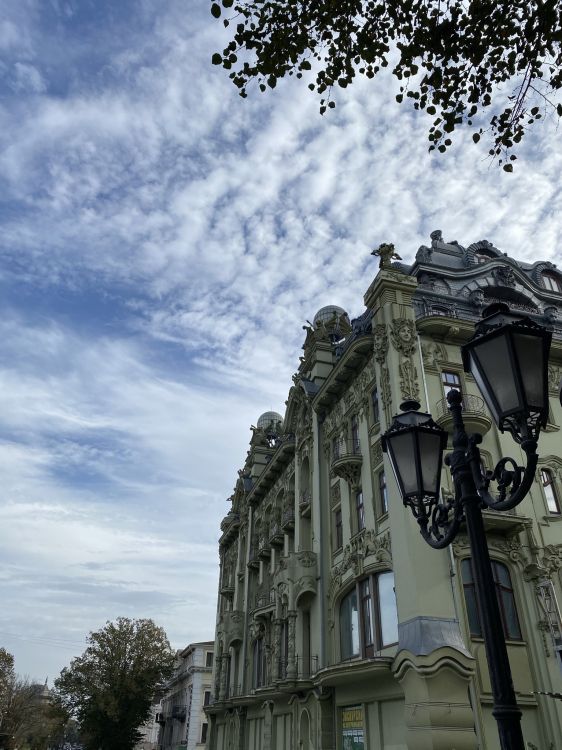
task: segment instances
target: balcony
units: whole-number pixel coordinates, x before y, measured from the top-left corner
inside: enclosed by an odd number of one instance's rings
[[[275,522],[270,526],[269,537],[269,545],[276,547],[282,547],[284,543],[284,538],[283,531],[280,524]]]
[[[219,542],[220,545],[225,545],[234,537],[240,525],[240,514],[231,510],[223,519],[220,526],[222,532]]]
[[[353,487],[359,486],[361,482],[361,476],[362,456],[359,438],[338,440],[334,445],[331,467],[335,475],[344,479]]]
[[[492,421],[486,409],[483,399],[478,396],[464,394],[462,403],[463,411],[463,418],[467,432],[472,433],[479,433],[483,435],[487,433],[491,427]],[[453,432],[453,419],[446,398],[437,402],[434,412],[435,420],[441,427],[449,432]]]
[[[229,580],[225,580],[221,585],[220,590],[220,594],[230,599],[234,596],[235,589],[234,584]]]
[[[287,532],[293,530],[295,525],[295,514],[293,508],[288,508],[283,511],[282,520],[281,524],[283,531]]]
[[[301,493],[299,503],[299,512],[301,517],[310,517],[311,511],[311,501],[312,499],[310,490],[303,490]]]
[[[255,597],[254,616],[264,615],[273,610],[275,606],[275,589],[264,591],[258,591]]]
[[[259,559],[257,547],[255,546],[250,547],[249,553],[248,568],[259,569],[259,564],[260,560]]]
[[[262,536],[264,537],[260,537],[258,544],[258,558],[264,560],[268,560],[271,556],[271,548],[268,541],[267,536]]]

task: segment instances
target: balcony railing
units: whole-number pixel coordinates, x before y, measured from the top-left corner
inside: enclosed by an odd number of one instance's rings
[[[289,530],[294,529],[295,521],[295,514],[293,509],[286,509],[283,511],[282,522],[282,527],[285,531]]]
[[[255,568],[259,568],[259,563],[258,550],[256,544],[255,546],[250,547],[249,554],[248,567]]]
[[[340,439],[334,443],[332,459],[334,461],[351,456],[361,456],[360,440],[357,438],[352,438],[350,439]]]
[[[271,606],[275,604],[275,591],[276,590],[272,589],[266,592],[257,592],[255,600],[255,609],[262,609]]]
[[[486,415],[486,410],[484,402],[482,398],[474,395],[464,394],[462,400],[462,404],[463,412]],[[436,418],[445,417],[450,414],[449,405],[445,397],[436,403]]]
[[[308,656],[310,657],[295,656],[296,678],[299,679],[308,679],[318,671],[318,656]],[[287,679],[288,667],[288,660],[285,658],[279,658],[277,664],[277,678],[281,680]]]
[[[269,535],[269,541],[270,545],[277,546],[282,546],[284,541],[282,528],[279,522],[275,522],[270,526]]]

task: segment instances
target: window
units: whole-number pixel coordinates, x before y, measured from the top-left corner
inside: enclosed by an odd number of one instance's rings
[[[459,391],[462,395],[462,390],[460,377],[458,373],[447,371],[442,371],[442,382],[445,398],[451,389],[455,389]]]
[[[541,469],[540,473],[543,490],[547,504],[548,512],[552,514],[561,514],[560,505],[552,471],[549,469]]]
[[[359,448],[359,428],[358,419],[355,414],[351,419],[351,449],[354,454],[358,452]]]
[[[201,728],[201,744],[207,743],[206,742],[207,736],[208,724],[207,722],[203,722]]]
[[[380,404],[379,400],[378,387],[375,387],[371,394],[371,398],[373,414],[373,420],[376,424],[380,422]]]
[[[475,259],[477,264],[483,264],[489,261],[490,259],[491,258],[486,255],[477,253],[475,255]]]
[[[374,656],[375,651],[398,641],[398,622],[394,586],[394,575],[390,570],[376,575],[371,575],[361,579],[351,591],[342,599],[340,607],[340,637],[341,659],[346,660],[360,655],[366,658]]]
[[[212,667],[213,665],[213,652],[206,652],[206,659],[205,666],[208,667]]]
[[[205,690],[204,693],[204,699],[203,704],[204,706],[208,706],[210,703],[211,694],[211,690]]]
[[[358,490],[355,494],[356,525],[356,531],[359,532],[365,528],[365,513],[362,490]]]
[[[560,293],[562,293],[562,283],[558,277],[553,274],[549,273],[543,273],[542,277],[543,279],[544,285],[548,290]]]
[[[507,640],[522,640],[522,636],[517,613],[514,594],[508,569],[505,565],[492,559],[492,565],[494,580],[504,635]],[[467,558],[461,561],[461,573],[470,632],[471,636],[482,637],[482,630],[480,616],[477,603],[471,559]]]
[[[334,437],[332,440],[332,456],[333,460],[337,460],[339,458],[340,454],[340,445],[338,437]]]
[[[379,498],[380,510],[380,515],[385,515],[388,511],[388,494],[386,481],[384,469],[378,473]]]
[[[262,636],[254,641],[253,656],[253,685],[255,689],[263,686],[266,684],[266,671],[265,650]]]
[[[337,550],[343,547],[343,532],[342,515],[341,508],[337,508],[334,512],[334,549]]]

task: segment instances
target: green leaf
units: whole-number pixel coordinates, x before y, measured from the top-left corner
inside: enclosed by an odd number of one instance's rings
[[[214,17],[218,19],[220,17],[221,13],[221,9],[219,5],[216,2],[211,5],[211,13]]]
[[[503,166],[503,170],[506,172],[513,172],[513,164],[509,163]]]
[[[474,143],[478,143],[480,139],[480,134],[478,133],[473,133],[472,138],[474,142]]]

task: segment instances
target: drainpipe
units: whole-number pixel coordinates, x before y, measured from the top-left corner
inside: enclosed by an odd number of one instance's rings
[[[318,559],[319,571],[319,593],[321,606],[320,649],[319,669],[326,667],[326,615],[324,571],[324,541],[329,538],[325,534],[325,504],[322,500],[321,483],[322,451],[322,423],[318,414],[316,415],[317,435],[317,465],[318,469],[316,482],[319,511],[319,515],[320,531]]]

